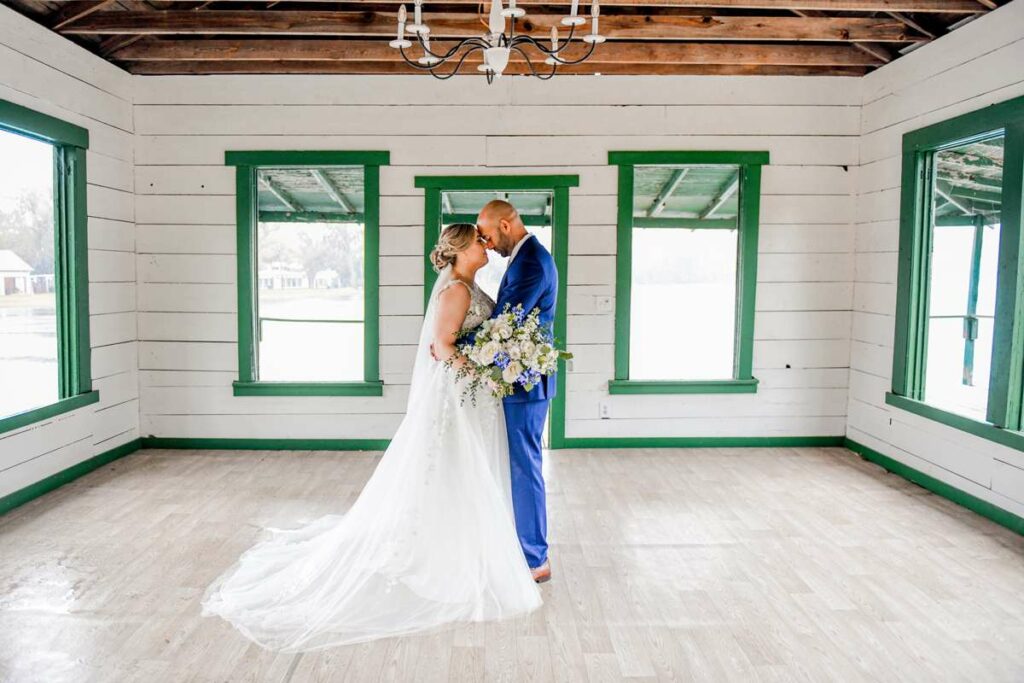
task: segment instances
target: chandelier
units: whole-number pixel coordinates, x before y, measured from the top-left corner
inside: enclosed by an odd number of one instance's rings
[[[469,56],[480,50],[483,55],[483,63],[476,68],[485,74],[488,84],[501,77],[507,66],[512,52],[517,52],[524,58],[531,75],[546,81],[554,76],[558,66],[579,64],[591,56],[597,44],[603,43],[607,39],[598,33],[599,3],[595,0],[591,4],[591,32],[581,38],[590,47],[579,59],[567,59],[562,56],[572,43],[577,27],[586,24],[586,18],[579,15],[579,0],[572,0],[570,14],[562,18],[560,23],[568,28],[568,36],[560,42],[557,26],[552,26],[549,47],[527,34],[516,35],[516,20],[525,16],[525,10],[517,5],[515,0],[508,0],[508,7],[504,8],[501,0],[492,0],[487,25],[489,32],[484,35],[460,40],[448,51],[434,52],[431,48],[429,27],[423,19],[422,0],[415,0],[413,22],[408,25],[405,4],[399,8],[397,20],[397,38],[388,44],[398,50],[407,64],[419,70],[429,71],[436,79],[445,80],[457,74]],[[414,43],[405,37],[407,32],[415,37],[423,53],[419,58],[411,57],[406,51]],[[543,56],[546,68],[536,68],[530,56],[531,51],[538,53],[535,57]],[[441,73],[438,68],[453,62],[454,68]],[[506,33],[506,19],[510,21]]]

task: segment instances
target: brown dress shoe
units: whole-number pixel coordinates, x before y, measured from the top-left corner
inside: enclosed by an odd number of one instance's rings
[[[535,582],[539,584],[549,581],[551,578],[551,570],[549,561],[545,561],[545,563],[539,567],[531,569],[532,576]]]

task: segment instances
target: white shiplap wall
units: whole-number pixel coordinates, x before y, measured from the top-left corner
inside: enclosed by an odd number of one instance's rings
[[[267,76],[136,77],[135,94],[139,338],[143,436],[236,437],[382,438],[391,436],[403,414],[422,297],[422,192],[412,184],[416,174],[569,173],[581,175],[570,201],[568,343],[577,357],[568,381],[567,437],[842,435],[845,429],[853,273],[853,176],[858,157],[860,80],[823,78],[564,78],[553,84],[507,78],[490,87],[476,77],[443,83],[417,77]],[[387,384],[383,399],[232,397],[236,352],[233,169],[223,166],[225,149],[382,149],[391,151],[392,165],[382,169],[381,368]],[[754,365],[762,384],[757,395],[652,397],[607,395],[606,384],[613,373],[613,316],[596,310],[596,298],[614,295],[616,168],[607,166],[607,151],[626,149],[767,149],[772,163],[764,170],[757,320]],[[601,421],[598,410],[608,400],[613,418]]]
[[[34,425],[0,435],[0,498],[87,459],[138,437],[138,402],[134,204],[132,80],[127,73],[88,53],[6,7],[0,6],[0,97],[89,129],[91,143],[87,155],[90,304],[93,386],[100,391],[100,402]]]
[[[140,435],[180,437],[378,438],[390,436],[402,415],[421,298],[422,193],[412,186],[417,174],[579,173],[582,185],[571,192],[569,342],[577,357],[569,385],[567,436],[843,435],[854,439],[1007,509],[1024,515],[1024,458],[1018,453],[886,407],[882,398],[889,385],[895,292],[900,137],[905,131],[1024,93],[1024,4],[1017,1],[863,79],[765,78],[645,78],[561,79],[556,85],[509,79],[489,88],[473,78],[441,84],[422,78],[318,77],[132,77],[0,6],[0,96],[89,128],[89,211],[93,368],[101,403],[0,437],[0,497]],[[382,369],[389,386],[381,399],[232,397],[230,384],[236,373],[233,174],[222,162],[225,149],[389,149],[394,163],[382,172]],[[773,161],[764,173],[755,355],[761,389],[755,396],[609,397],[604,385],[612,373],[613,317],[597,310],[596,299],[614,294],[616,171],[605,162],[612,149],[768,149]],[[613,418],[599,421],[598,406],[607,400]]]
[[[1024,516],[1024,454],[886,405],[883,396],[890,387],[898,252],[901,136],[906,132],[1024,94],[1024,1],[1007,5],[866,77],[863,84],[862,138],[857,201],[855,286],[851,356],[848,437],[1000,507]]]

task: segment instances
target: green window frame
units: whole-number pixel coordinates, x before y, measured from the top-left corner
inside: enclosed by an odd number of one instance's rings
[[[752,372],[760,197],[761,167],[769,163],[769,153],[765,151],[613,151],[608,154],[609,164],[618,166],[618,197],[617,228],[614,379],[608,383],[609,394],[661,394],[756,393],[758,383]],[[733,377],[716,380],[631,380],[629,370],[632,275],[632,232],[635,227],[655,229],[711,229],[719,226],[716,221],[662,218],[635,219],[633,215],[634,179],[636,165],[726,164],[739,166],[739,193],[735,337]]]
[[[887,404],[954,428],[1020,450],[1024,450],[1022,399],[1024,395],[1024,266],[1021,240],[1022,198],[1024,191],[1024,97],[1019,97],[909,132],[903,135],[899,250],[892,386],[885,398]],[[930,205],[933,153],[1003,133],[1005,137],[993,344],[986,421],[979,420],[933,406],[923,401],[926,363],[932,209]],[[973,349],[965,345],[965,364],[973,364]],[[973,220],[964,229],[978,228]]]
[[[330,151],[312,150],[308,151],[226,151],[225,164],[236,168],[236,228],[238,299],[238,358],[239,378],[232,384],[235,396],[383,396],[383,385],[379,369],[379,278],[380,166],[389,164],[389,151]],[[257,260],[255,239],[257,215],[256,171],[262,166],[307,168],[362,165],[364,172],[364,231],[364,360],[363,381],[339,382],[309,382],[261,381],[257,379],[257,345],[259,318],[257,310],[256,282]],[[300,222],[315,220],[315,216],[298,213],[281,217]]]
[[[0,100],[0,129],[54,145],[54,252],[58,357],[58,400],[50,404],[0,418],[0,433],[11,431],[98,402],[100,393],[92,389],[90,360],[87,228],[86,151],[89,145],[89,134],[86,129],[5,100]]]

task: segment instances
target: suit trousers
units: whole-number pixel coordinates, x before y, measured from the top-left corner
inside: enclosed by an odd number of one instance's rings
[[[544,564],[548,552],[545,484],[542,473],[542,437],[550,400],[544,399],[535,401],[515,402],[505,400],[503,404],[509,443],[512,494],[517,532],[529,566],[534,569]]]

